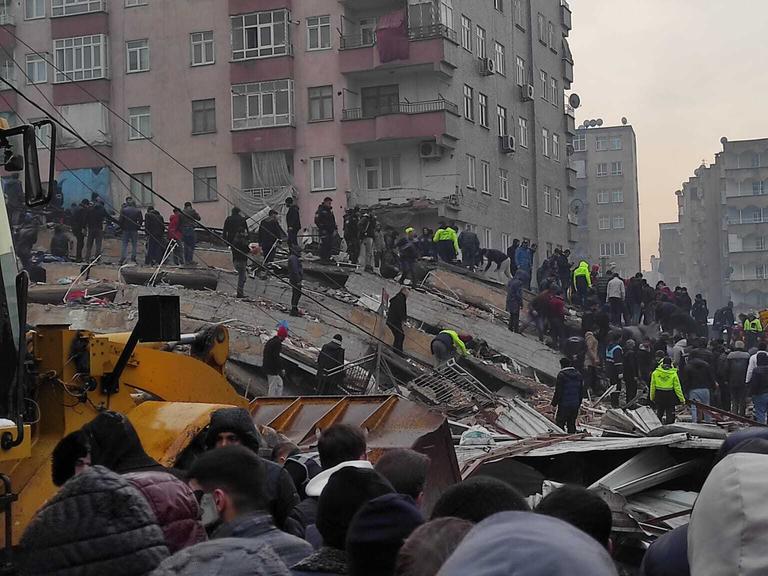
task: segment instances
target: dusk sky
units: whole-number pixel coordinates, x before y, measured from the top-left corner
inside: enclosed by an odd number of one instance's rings
[[[588,118],[602,118],[607,126],[620,124],[621,117],[626,116],[636,132],[638,148],[641,221],[642,263],[648,268],[650,254],[658,254],[658,222],[676,221],[675,192],[704,159],[709,164],[721,149],[720,137],[736,140],[768,137],[768,75],[764,70],[768,49],[765,42],[768,19],[768,0],[570,0],[573,16],[573,29],[569,38],[576,66],[573,90],[581,96],[582,105],[577,112],[577,124]]]

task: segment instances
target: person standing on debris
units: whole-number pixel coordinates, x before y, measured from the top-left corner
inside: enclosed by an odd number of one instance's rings
[[[398,293],[389,300],[386,322],[387,326],[393,335],[393,347],[398,353],[402,354],[405,337],[403,325],[407,318],[407,298],[410,292],[409,287],[403,286]]]
[[[416,284],[415,266],[418,255],[418,249],[416,245],[416,240],[414,236],[414,230],[411,226],[405,229],[405,237],[398,240],[396,246],[398,250],[401,275],[399,281],[400,284],[404,284],[405,280],[409,278],[412,286]]]
[[[343,340],[341,334],[336,334],[331,341],[323,345],[318,356],[318,377],[317,394],[322,395],[335,394],[343,392],[342,386],[344,382],[344,372],[339,369],[345,365],[345,351],[342,345]],[[335,371],[333,375],[328,374]]]
[[[374,273],[373,263],[374,265],[374,244],[376,231],[377,221],[374,214],[367,210],[363,214],[358,224],[359,232],[359,248],[361,260],[357,259],[364,265],[365,272]]]
[[[496,267],[494,271],[496,274],[499,282],[505,283],[512,279],[511,268],[511,263],[507,254],[499,250],[493,249],[480,249],[480,258],[486,260],[487,263],[483,272],[487,275],[492,265],[495,264]]]
[[[448,263],[454,262],[459,251],[458,238],[456,231],[441,221],[440,226],[434,235],[433,240],[436,246],[437,253],[441,260]]]
[[[269,264],[275,259],[277,244],[287,236],[281,227],[277,217],[278,213],[274,210],[269,210],[268,217],[261,222],[258,231],[258,241],[264,254],[264,266]]]
[[[637,353],[638,374],[643,386],[647,388],[650,384],[650,379],[654,368],[655,368],[652,348],[650,340],[647,339],[639,345]]]
[[[585,360],[585,368],[588,385],[593,392],[598,393],[600,388],[598,371],[601,363],[599,348],[599,342],[592,331],[585,332],[585,345],[586,349]]]
[[[522,269],[528,274],[528,278],[526,288],[530,290],[530,285],[532,276],[533,260],[534,254],[536,249],[535,245],[531,246],[528,239],[524,239],[519,247],[515,250],[515,264],[518,269]]]
[[[737,341],[734,346],[734,350],[729,353],[726,359],[727,367],[727,385],[730,391],[731,399],[731,405],[724,408],[741,416],[745,416],[746,404],[746,379],[750,358],[749,353],[745,351],[745,346],[743,341]]]
[[[163,252],[165,228],[165,224],[162,216],[153,206],[149,206],[145,216],[146,248],[146,253],[145,262],[148,264],[160,264],[163,257]]]
[[[731,334],[735,320],[733,312],[733,302],[729,301],[726,306],[717,310],[714,315],[713,320],[713,328],[716,338],[722,337],[723,332],[727,332],[726,343],[731,343]]]
[[[349,260],[352,264],[357,264],[359,260],[360,250],[360,232],[359,228],[360,218],[360,208],[356,207],[346,211],[343,218],[343,237],[346,243]]]
[[[461,251],[461,256],[462,266],[473,272],[480,257],[481,252],[479,239],[476,233],[470,229],[468,224],[458,237],[458,245]]]
[[[300,313],[298,306],[302,294],[303,274],[303,269],[300,258],[301,250],[297,244],[291,244],[289,247],[290,254],[288,260],[288,272],[289,280],[292,289],[291,306],[290,316],[299,317]]]
[[[184,261],[182,245],[183,241],[181,226],[181,210],[174,206],[172,214],[169,219],[168,233],[169,241],[175,243],[173,251],[174,259],[174,263],[178,265],[182,264]]]
[[[557,275],[559,279],[566,301],[568,301],[569,293],[572,287],[572,280],[571,269],[572,265],[570,259],[571,251],[566,249],[565,251],[558,249],[555,252],[555,260]],[[573,295],[571,295],[571,302],[573,298]]]
[[[510,316],[508,326],[510,331],[520,333],[519,321],[520,319],[520,312],[523,306],[523,287],[526,281],[526,274],[523,270],[518,270],[515,275],[507,284],[506,305],[506,309]]]
[[[380,269],[386,247],[384,237],[383,231],[379,222],[376,225],[374,240],[374,264],[375,268]]]
[[[86,216],[87,229],[86,256],[87,261],[91,262],[91,256],[98,257],[102,252],[102,245],[104,230],[104,224],[108,215],[102,199],[99,196],[89,207]],[[95,254],[91,254],[94,247],[95,243]]]
[[[763,333],[763,327],[761,322],[754,312],[750,312],[743,324],[746,348],[749,349],[756,347],[759,335]]]
[[[229,231],[227,240],[230,244],[232,256],[233,265],[238,274],[237,293],[237,298],[245,298],[244,290],[247,278],[247,273],[248,255],[250,250],[249,245],[249,239],[247,227],[238,227],[233,231]]]
[[[224,222],[222,231],[222,235],[225,241],[232,243],[235,236],[241,229],[245,230],[247,235],[248,230],[247,219],[242,215],[240,207],[233,207],[230,216],[227,217]]]
[[[85,241],[85,237],[87,226],[87,217],[90,203],[87,199],[83,199],[80,204],[73,208],[70,223],[72,233],[76,240],[75,259],[76,262],[81,262],[83,257],[83,252]]]
[[[452,330],[447,329],[442,331],[431,341],[431,350],[434,361],[434,366],[437,367],[446,362],[457,355],[462,356],[467,356],[468,352],[466,344],[472,340],[470,336],[466,335],[460,335],[456,332]]]
[[[575,294],[573,296],[573,300],[575,304],[583,309],[585,308],[589,290],[592,286],[592,282],[589,265],[586,261],[582,260],[577,268],[573,271],[573,285]]]
[[[703,337],[707,337],[708,327],[708,316],[709,312],[706,300],[703,298],[702,294],[696,294],[694,302],[691,311],[691,315],[700,327],[699,336]]]
[[[609,335],[608,339],[608,343],[605,356],[607,373],[611,385],[616,387],[611,395],[613,407],[618,407],[619,394],[621,389],[621,377],[623,370],[623,350],[619,342],[620,336],[614,333]]]
[[[121,210],[118,223],[122,231],[122,238],[121,257],[119,263],[121,265],[127,261],[128,244],[131,243],[131,260],[135,265],[137,257],[138,232],[142,227],[144,223],[144,219],[141,210],[137,207],[133,198],[128,196]]]
[[[665,424],[668,425],[675,423],[675,407],[677,403],[684,404],[685,400],[678,375],[677,371],[672,365],[671,357],[665,356],[662,360],[660,365],[652,373],[649,399],[656,404],[658,418]]]
[[[289,245],[299,245],[298,239],[298,235],[301,229],[301,224],[300,213],[298,205],[295,203],[294,198],[289,196],[285,201],[285,205],[287,208],[286,218],[287,236]]]
[[[629,338],[625,343],[625,347],[623,361],[623,376],[626,393],[626,402],[629,406],[637,395],[639,372],[637,352],[635,350],[636,342]]]
[[[643,280],[642,273],[638,272],[627,282],[626,289],[626,307],[628,311],[628,324],[635,325],[639,324],[642,311],[642,304]]]
[[[606,302],[609,303],[611,323],[617,326],[622,326],[622,319],[624,308],[624,302],[626,293],[624,281],[620,278],[618,273],[612,273],[612,279],[608,282],[606,296]]]
[[[184,250],[184,260],[185,264],[192,264],[194,259],[194,253],[196,246],[196,235],[195,230],[196,224],[200,219],[200,215],[193,207],[191,202],[185,202],[183,210],[181,214],[181,227]]]
[[[436,256],[434,249],[433,240],[434,232],[426,227],[422,229],[422,233],[418,239],[418,246],[421,257],[432,258]]]
[[[547,311],[547,318],[550,331],[550,335],[552,339],[552,346],[557,350],[563,349],[563,343],[566,337],[566,330],[565,323],[566,309],[562,289],[555,289],[549,301],[549,305]]]
[[[64,226],[60,224],[55,225],[53,234],[50,243],[50,254],[55,257],[67,260],[69,259],[69,255],[70,241],[64,230]]]
[[[288,330],[285,324],[281,324],[277,330],[277,334],[266,342],[263,349],[263,362],[262,369],[266,373],[268,381],[268,397],[283,396],[283,389],[284,385],[282,376],[285,374],[281,357],[282,347],[283,341],[288,337]]]
[[[333,241],[338,229],[332,207],[332,198],[326,196],[323,201],[319,206],[315,214],[314,222],[318,229],[320,238],[319,256],[321,262],[327,263],[331,261],[331,256],[333,249]]]
[[[584,387],[583,375],[573,366],[571,360],[567,358],[560,359],[561,369],[557,376],[554,394],[551,405],[557,408],[556,417],[556,423],[558,427],[565,429],[567,433],[572,434],[576,433],[576,422],[583,397]]]
[[[768,354],[756,354],[756,366],[752,372],[748,383],[749,389],[752,399],[756,421],[762,425],[766,424],[766,416],[768,413]]]

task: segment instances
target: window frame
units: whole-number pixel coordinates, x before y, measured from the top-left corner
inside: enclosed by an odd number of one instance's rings
[[[152,129],[151,106],[147,106],[128,107],[128,121],[129,125],[128,136],[129,141],[152,139]],[[144,118],[148,124],[148,129],[142,129],[142,121]]]
[[[528,148],[529,144],[528,123],[527,118],[519,116],[518,120],[519,130],[519,140],[520,146],[524,148]]]
[[[526,208],[530,208],[530,183],[528,178],[524,177],[520,177],[520,197],[521,207]]]
[[[473,46],[473,33],[472,20],[462,13],[461,18],[461,44],[463,49],[471,53],[474,53]]]
[[[603,258],[612,257],[612,243],[608,242],[601,242],[600,245],[600,257]]]
[[[146,206],[151,205],[153,200],[152,193],[148,188],[153,188],[153,172],[143,172],[141,173],[132,173],[131,176],[129,186],[129,194],[136,202],[137,206]],[[141,183],[137,182],[135,179],[141,180]],[[140,186],[137,190],[134,188]],[[148,185],[146,181],[148,178]]]
[[[611,161],[610,176],[623,176],[623,161]]]
[[[624,201],[624,197],[623,190],[621,189],[614,189],[616,190],[611,190],[611,203],[623,203]]]
[[[489,128],[488,107],[488,97],[485,93],[478,92],[478,119],[479,125],[485,128]]]
[[[218,185],[217,166],[211,166],[197,167],[193,168],[193,203],[211,202],[215,202],[219,200],[218,193]],[[203,185],[203,179],[205,182],[205,187],[208,193],[205,197],[200,197],[198,194],[198,187]],[[213,169],[213,177],[202,175],[198,173],[203,170],[210,170]],[[214,180],[214,186],[211,185],[211,180]]]
[[[27,85],[31,85],[44,84],[48,82],[48,61],[36,52],[26,54],[25,59],[25,73]],[[30,71],[30,65],[37,66],[42,65],[43,75],[43,80],[37,79],[37,75]]]
[[[572,145],[575,152],[583,152],[587,150],[586,133],[581,133],[577,130],[576,135],[572,139]]]
[[[231,58],[233,62],[256,59],[270,58],[290,55],[292,51],[291,39],[290,14],[289,10],[285,8],[250,12],[249,13],[230,16],[231,50]],[[270,43],[260,44],[260,40],[263,35],[261,30],[269,28]],[[254,28],[256,32],[253,36],[257,41],[256,46],[248,47],[249,31]],[[274,42],[276,29],[281,29],[283,41],[278,43]],[[261,22],[262,15],[270,14],[270,22]],[[255,18],[256,22],[246,23],[248,18]]]
[[[497,126],[499,133],[500,137],[509,135],[507,108],[501,105],[497,105]]]
[[[390,156],[382,156],[363,158],[363,168],[365,172],[365,189],[369,191],[398,189],[402,187],[401,155],[394,155]],[[376,187],[370,187],[369,174],[376,174]],[[389,185],[385,185],[385,174],[389,180]]]
[[[192,126],[191,135],[199,135],[216,133],[217,129],[216,110],[216,99],[214,98],[207,99],[191,100],[191,118]],[[198,117],[207,118],[209,113],[212,113],[213,123],[212,129],[195,131],[196,124],[195,119],[197,113]],[[202,125],[207,126],[207,122],[201,122]],[[212,103],[212,108],[207,106]],[[196,104],[198,107],[197,111],[195,108]]]
[[[232,131],[287,126],[293,126],[295,121],[294,94],[294,83],[292,79],[280,79],[268,81],[239,84],[231,86],[232,97],[231,106]],[[245,98],[245,116],[236,118],[236,98]],[[265,99],[266,95],[271,95],[271,102],[272,114],[262,114]],[[258,108],[258,114],[251,115],[251,98],[258,95],[258,103],[253,104]],[[278,113],[278,104],[282,103],[284,97],[287,108],[286,113]],[[237,92],[242,87],[246,92]]]
[[[307,32],[306,41],[306,51],[318,51],[329,50],[333,48],[333,41],[331,21],[331,15],[324,15],[310,16],[306,18],[306,28]],[[322,32],[326,27],[328,31],[328,45],[323,45],[323,39]],[[317,46],[312,47],[312,31],[315,31],[317,35]],[[328,21],[321,21],[325,19]]]
[[[491,195],[490,185],[491,173],[491,169],[490,162],[481,159],[481,186],[480,190],[482,194]]]
[[[336,176],[335,163],[335,156],[322,156],[310,158],[309,167],[310,165],[310,192],[319,192],[336,190],[338,185]],[[328,159],[331,161],[333,178],[333,186],[328,186],[326,180],[326,167]],[[320,177],[322,181],[319,187],[315,181],[315,166],[317,162],[320,167]]]
[[[494,43],[494,49],[495,71],[498,74],[502,76],[506,76],[506,69],[505,60],[506,62],[505,46],[496,40]]]
[[[550,76],[550,101],[553,106],[557,107],[558,98],[559,90],[559,83],[556,77]]]
[[[539,41],[546,46],[547,44],[546,30],[545,29],[546,25],[546,21],[543,14],[539,12],[537,17],[538,31],[538,37]]]
[[[611,217],[606,215],[602,215],[598,217],[598,230],[602,231],[611,229]]]
[[[509,202],[509,170],[503,168],[499,168],[499,199],[502,201]]]
[[[478,25],[476,25],[475,31],[477,47],[477,57],[481,59],[487,58],[487,33],[486,29]]]
[[[488,228],[483,228],[483,244],[484,244],[483,248],[492,249],[492,229]]]
[[[128,8],[133,7],[147,6],[148,4],[148,0],[124,0],[124,7]]]
[[[503,5],[504,0],[494,0],[494,8],[498,11],[502,13],[504,12]]]
[[[524,59],[518,55],[516,58],[516,82],[518,86],[522,86],[526,84],[527,77],[526,70],[526,63]]]
[[[598,190],[596,199],[596,203],[600,205],[606,205],[610,203],[611,195],[610,191],[606,190]]]
[[[24,20],[33,20],[45,18],[47,14],[47,6],[48,2],[45,0],[24,0]],[[34,8],[38,8],[42,5],[42,13],[34,12],[35,15],[29,16],[30,11],[29,8],[31,5]]]
[[[553,212],[554,216],[558,218],[562,216],[562,193],[561,189],[555,188],[553,190]]]
[[[468,85],[469,84],[464,84],[463,92],[464,98],[464,118],[472,122],[476,121],[475,120],[475,111],[474,92],[474,88]]]
[[[213,30],[209,30],[205,31],[190,32],[190,66],[195,67],[213,65],[216,63],[215,52],[215,34]],[[198,45],[200,48],[200,53],[202,57],[201,61],[195,63],[195,49]],[[206,59],[208,46],[211,49],[210,60]],[[210,40],[208,40],[203,36],[210,33]],[[201,36],[200,40],[194,39],[197,35]]]
[[[620,240],[613,243],[613,256],[617,256],[621,257],[626,256],[626,243]]]
[[[595,141],[595,151],[607,151],[609,148],[609,140],[608,136],[596,136]]]
[[[149,42],[149,38],[142,38],[144,39],[127,40],[125,44],[126,52],[126,74],[132,74],[148,72],[151,68],[151,58]],[[131,69],[131,63],[132,53],[135,53],[137,58],[136,63],[139,67],[135,69]],[[142,68],[142,55],[146,52],[146,68]],[[140,43],[144,43],[143,45],[133,46]]]
[[[552,154],[552,159],[557,162],[560,162],[561,158],[560,151],[560,137],[558,133],[553,132],[551,136],[552,140],[551,150]]]
[[[541,130],[542,144],[542,153],[544,157],[550,158],[550,147],[549,136],[550,134],[548,129],[543,126]]]
[[[548,77],[549,79],[548,73],[544,70],[540,68],[540,73],[539,77],[541,97],[544,101],[548,101],[548,92],[549,88],[548,83]]]
[[[466,187],[469,189],[476,190],[477,186],[477,180],[476,176],[477,164],[476,157],[470,154],[466,154],[467,162],[467,172],[468,174]]]
[[[550,185],[543,185],[544,213],[552,215],[552,189]]]
[[[309,123],[333,121],[334,117],[333,85],[326,85],[322,86],[313,86],[307,88],[308,107],[308,113],[307,117]],[[330,114],[328,117],[323,115],[313,118],[313,102],[319,102],[321,112],[329,108]],[[321,90],[327,90],[327,94],[313,95],[313,91],[319,91]]]
[[[85,14],[97,12],[102,12],[106,10],[106,5],[104,0],[51,0],[51,18],[55,18]]]
[[[600,162],[596,164],[596,177],[600,178],[607,177],[609,173],[608,168],[608,162]]]
[[[614,215],[612,218],[612,229],[622,230],[625,229],[625,223],[626,225],[625,217],[622,215]],[[620,222],[620,226],[616,224],[619,220]]]
[[[54,84],[58,84],[108,78],[109,74],[109,60],[108,37],[102,34],[62,38],[53,40]],[[78,68],[74,67],[68,70],[66,66],[67,58],[65,53],[69,50],[73,51],[71,60],[74,64],[77,60],[76,55],[77,50],[90,50],[92,65],[96,52],[101,65],[88,68],[82,66]],[[79,59],[84,62],[82,55]]]

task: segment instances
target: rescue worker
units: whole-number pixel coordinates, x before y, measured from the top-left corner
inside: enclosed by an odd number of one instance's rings
[[[715,333],[714,337],[719,338],[722,336],[724,331],[727,332],[726,344],[731,341],[731,334],[735,320],[733,312],[733,302],[729,301],[726,306],[717,310],[714,315],[713,320],[713,329]]]
[[[87,216],[90,204],[89,200],[83,199],[80,204],[73,208],[70,223],[72,233],[76,239],[75,262],[81,262],[82,260],[85,241],[85,232],[87,225]]]
[[[196,247],[196,234],[195,230],[197,223],[201,218],[199,214],[193,207],[191,202],[185,202],[184,207],[181,213],[181,218],[180,223],[182,236],[184,255],[184,263],[188,265],[192,264],[194,260],[194,254]]]
[[[495,249],[482,249],[480,252],[480,257],[488,262],[487,263],[483,272],[487,275],[493,263],[497,266],[494,271],[497,275],[499,282],[507,282],[512,279],[511,268],[511,262],[506,253]]]
[[[261,222],[258,231],[258,240],[264,255],[264,266],[268,265],[273,261],[276,254],[276,249],[277,243],[286,238],[286,235],[277,219],[278,212],[274,210],[269,210],[268,217]]]
[[[569,358],[560,359],[561,369],[557,376],[554,394],[550,405],[557,407],[556,418],[556,424],[570,434],[576,433],[576,422],[583,397],[584,387],[583,375],[575,368]]]
[[[589,265],[586,261],[582,260],[577,268],[573,271],[573,284],[575,293],[574,298],[574,303],[582,308],[585,308],[588,293],[592,286],[592,282]]]
[[[320,261],[326,263],[331,261],[331,256],[333,249],[333,241],[338,229],[332,207],[332,198],[326,196],[323,201],[319,206],[315,214],[314,222],[318,228],[320,240],[320,247],[319,251]]]
[[[675,423],[675,406],[677,403],[684,404],[685,400],[677,371],[672,365],[671,357],[665,356],[660,364],[653,372],[651,378],[651,383],[649,399],[656,404],[658,418],[666,425]]]
[[[531,246],[528,240],[524,239],[519,247],[515,250],[515,263],[518,269],[522,269],[528,273],[528,282],[526,288],[530,290],[530,283],[532,276],[533,259],[536,249],[536,245]]]
[[[361,246],[360,241],[360,232],[359,228],[360,218],[360,207],[355,207],[346,211],[343,218],[343,237],[346,243],[349,260],[352,264],[357,264],[359,259]]]
[[[364,270],[370,273],[374,273],[374,245],[377,221],[374,215],[369,211],[365,211],[362,217],[359,221],[358,227],[359,231],[358,259],[364,266]]]
[[[433,241],[436,245],[437,254],[442,261],[452,263],[456,258],[459,250],[458,237],[454,229],[441,222],[440,226],[433,236]]]
[[[280,324],[275,335],[265,343],[263,350],[263,361],[262,370],[266,373],[268,382],[268,396],[273,397],[282,396],[284,384],[282,376],[285,374],[281,357],[282,348],[282,344],[288,335],[288,330],[285,324]]]
[[[745,343],[748,350],[756,346],[759,336],[763,331],[763,327],[761,322],[754,312],[749,313],[749,314],[744,322],[743,326],[745,337]]]
[[[462,265],[471,271],[474,271],[476,265],[481,251],[480,248],[480,242],[476,233],[467,226],[458,236],[458,244],[461,251],[461,257]]]
[[[245,298],[244,289],[247,277],[247,268],[249,248],[249,240],[247,227],[237,227],[234,231],[230,232],[227,239],[231,246],[233,266],[238,273],[237,294],[237,298]]]
[[[226,218],[223,225],[222,234],[223,238],[228,242],[232,243],[234,237],[239,230],[243,229],[248,233],[247,219],[241,214],[241,209],[237,207],[233,207],[231,211],[231,215]]]
[[[434,366],[437,367],[446,362],[457,355],[464,356],[468,355],[466,344],[471,341],[471,337],[467,335],[460,335],[455,331],[447,329],[442,331],[431,341],[431,350],[434,361]]]
[[[706,337],[708,328],[708,316],[709,312],[707,302],[703,297],[702,294],[696,294],[694,303],[692,304],[691,315],[700,327],[700,331],[698,335],[702,337]]]

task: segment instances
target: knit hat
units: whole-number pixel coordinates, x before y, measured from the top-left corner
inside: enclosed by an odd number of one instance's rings
[[[288,336],[288,330],[286,326],[284,325],[280,325],[277,330],[277,335],[279,338],[284,339]]]
[[[341,342],[343,341],[342,335],[340,334],[335,334],[332,339],[336,341]]]
[[[357,512],[350,525],[347,535],[346,546],[349,572],[351,576],[390,576],[394,571],[398,552],[404,542],[416,528],[424,522],[424,518],[410,497],[399,494],[386,494],[368,502]]]
[[[379,496],[393,492],[391,486],[378,473],[371,469],[361,469],[347,466],[337,471],[330,477],[319,499],[318,504],[316,526],[323,539],[324,545],[339,549],[344,549],[348,529],[353,517],[362,506],[370,500]]]
[[[744,350],[745,348],[745,343],[742,341],[736,341],[735,344],[735,349],[740,350]]]

